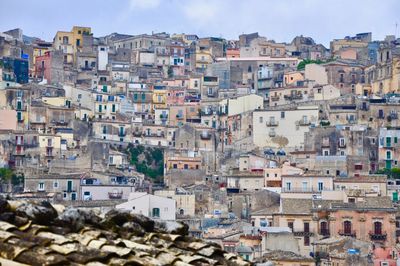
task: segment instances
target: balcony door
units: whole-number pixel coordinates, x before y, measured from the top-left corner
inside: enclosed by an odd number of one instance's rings
[[[374,222],[374,234],[379,235],[383,234],[382,233],[382,223],[380,222]]]
[[[324,221],[320,223],[320,231],[322,235],[326,234],[326,233],[328,230],[327,222]]]
[[[346,235],[350,235],[352,230],[352,225],[350,221],[344,221],[344,234]]]

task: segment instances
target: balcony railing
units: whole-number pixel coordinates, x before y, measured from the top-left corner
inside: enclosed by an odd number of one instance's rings
[[[296,122],[297,125],[302,126],[307,126],[311,125],[311,122],[307,120],[300,120]]]
[[[320,231],[320,235],[325,236],[330,236],[330,231],[327,229],[321,229]]]
[[[269,120],[271,121],[267,121],[266,124],[266,125],[271,127],[274,126],[278,126],[279,122],[278,124],[278,121]]]
[[[126,136],[126,132],[119,132],[118,136],[121,137],[125,137]]]
[[[121,199],[123,194],[122,190],[121,192],[110,192],[108,193],[109,197],[109,199]]]
[[[284,95],[284,98],[287,100],[299,100],[303,99],[303,95],[302,94],[299,94],[295,95]]]
[[[376,233],[371,231],[372,232],[369,232],[370,239],[373,241],[386,241],[387,235],[387,233],[386,232],[382,232],[379,234]]]
[[[271,96],[271,101],[279,101],[280,97],[278,96]]]
[[[282,192],[287,193],[320,193],[323,191],[331,191],[332,189],[325,187],[324,187],[321,189],[310,187],[303,187],[305,188],[300,187],[300,188],[297,187],[285,188],[286,187],[282,188]]]
[[[308,231],[309,232],[305,231],[295,231],[297,232],[293,232],[294,236],[311,236],[315,235],[313,233]]]
[[[356,237],[356,232],[353,230],[349,231],[339,230],[338,234],[342,236],[345,236]]]

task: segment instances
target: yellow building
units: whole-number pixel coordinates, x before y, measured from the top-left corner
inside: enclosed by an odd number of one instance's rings
[[[153,109],[165,108],[166,107],[167,97],[167,90],[160,90],[158,89],[153,91],[152,99],[153,103]]]
[[[211,51],[209,48],[199,47],[200,46],[196,47],[195,61],[195,65],[196,69],[201,69],[205,70],[207,68],[208,64],[212,63],[212,56]]]
[[[284,74],[284,79],[285,85],[288,85],[296,83],[297,81],[301,81],[304,80],[304,73],[301,71],[292,71]]]
[[[70,32],[62,31],[58,31],[55,36],[53,40],[53,48],[57,50],[62,50],[64,53],[64,62],[69,63],[73,63],[75,59],[74,59],[77,52],[82,48],[83,44],[83,35],[91,35],[91,27],[84,27],[74,26]]]
[[[70,100],[66,97],[42,97],[42,102],[52,106],[61,107],[70,107],[71,105],[71,100]]]

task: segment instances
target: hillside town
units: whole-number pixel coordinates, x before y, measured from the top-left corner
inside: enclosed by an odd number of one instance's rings
[[[235,39],[199,36],[194,33],[177,34],[156,32],[133,35],[114,33],[99,37],[90,26],[74,26],[56,31],[51,41],[29,36],[18,28],[0,33],[0,195],[0,264],[12,261],[37,265],[67,265],[60,262],[73,261],[77,266],[92,262],[117,265],[178,265],[233,265],[332,266],[353,265],[400,266],[400,38],[392,35],[377,41],[371,31],[331,40],[329,48],[304,35],[295,36],[291,42],[280,42],[257,33],[243,33]],[[111,211],[103,222],[87,214]],[[185,237],[176,229],[167,229],[170,224],[185,226]],[[47,237],[55,241],[51,246],[31,237]],[[130,221],[144,216],[132,228],[119,221]],[[84,261],[85,249],[95,248],[99,253],[90,253]],[[128,232],[136,232],[131,240],[121,240]],[[55,218],[55,209],[63,207],[64,213]],[[80,231],[62,231],[67,226]],[[34,231],[35,236],[23,237]],[[91,230],[81,224],[90,224]],[[49,252],[59,252],[52,257]]]

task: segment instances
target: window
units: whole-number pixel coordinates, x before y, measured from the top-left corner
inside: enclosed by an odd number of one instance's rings
[[[320,234],[324,236],[327,235],[328,235],[328,226],[326,221],[322,221],[320,224]]]
[[[344,221],[343,225],[344,229],[344,234],[346,235],[350,235],[352,232],[352,225],[351,221]]]
[[[309,246],[310,244],[310,237],[308,236],[304,236],[304,246]]]
[[[285,112],[281,112],[281,119],[284,119],[285,117]]]
[[[355,203],[355,198],[348,198],[348,202],[351,203]]]
[[[345,139],[344,138],[340,138],[339,141],[340,147],[344,147],[345,145]]]
[[[59,186],[59,182],[58,181],[54,181],[53,184],[53,188],[58,188]]]
[[[377,235],[382,235],[382,223],[378,221],[377,221],[375,222],[374,223],[374,234]]]
[[[309,222],[304,222],[304,232],[310,232],[310,227],[309,224],[310,226]]]
[[[291,191],[291,182],[286,182],[286,189],[287,191]]]
[[[38,187],[38,191],[44,191],[45,190],[45,186],[43,182],[39,182]]]
[[[160,209],[158,208],[153,208],[152,211],[152,217],[156,217],[159,218],[160,216]]]
[[[308,187],[308,182],[302,182],[302,191],[305,192],[307,191]]]
[[[323,189],[323,182],[318,182],[318,191],[322,191]]]
[[[259,122],[262,123],[263,123],[263,117],[259,117]]]
[[[288,222],[288,227],[293,231],[294,226],[293,222]]]
[[[355,170],[362,170],[363,169],[363,165],[359,164],[356,164],[355,166]]]

